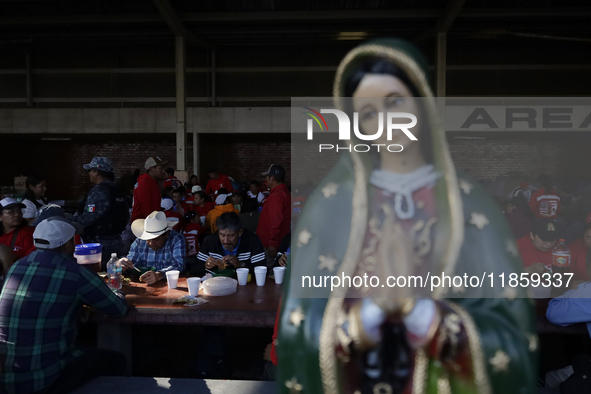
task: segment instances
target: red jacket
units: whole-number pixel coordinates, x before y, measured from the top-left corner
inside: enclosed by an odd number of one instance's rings
[[[161,198],[158,184],[152,177],[147,174],[142,174],[138,179],[134,189],[133,198],[133,208],[131,218],[131,222],[132,222],[138,219],[144,219],[154,211],[160,211],[161,207]]]
[[[290,193],[285,184],[280,184],[271,190],[270,194],[262,209],[256,233],[259,237],[265,249],[272,247],[277,248],[283,238],[290,232],[291,218],[291,198]]]
[[[228,192],[233,190],[232,184],[227,176],[223,174],[219,174],[217,179],[210,179],[206,185],[205,194],[214,194],[221,188],[226,188]]]
[[[35,250],[33,242],[33,234],[36,227],[26,226],[18,228],[18,233],[15,240],[14,246],[11,251],[13,253],[18,256],[18,260],[26,256]],[[2,234],[0,237],[0,244],[3,244],[9,247],[11,246],[13,236],[16,230],[13,230],[8,233]]]
[[[529,203],[530,207],[536,218],[545,218],[556,219],[559,212],[560,214],[561,208],[560,197],[554,192],[546,192],[544,188],[532,193]]]
[[[546,252],[542,252],[535,248],[529,234],[528,234],[517,240],[517,244],[521,257],[523,261],[523,266],[527,267],[535,263],[541,263],[546,266],[552,266],[552,249]]]

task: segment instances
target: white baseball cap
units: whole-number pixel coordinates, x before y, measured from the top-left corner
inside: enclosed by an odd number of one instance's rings
[[[227,198],[227,197],[232,195],[232,193],[228,193],[230,194],[221,194],[216,197],[215,201],[216,205],[223,205],[225,202]]]
[[[33,234],[34,246],[39,249],[55,249],[65,244],[74,237],[76,230],[72,225],[62,220],[54,220],[50,218],[43,221],[37,225]]]
[[[162,208],[166,211],[171,210],[174,204],[172,199],[168,198],[163,198],[161,201],[161,208]]]
[[[7,208],[15,207],[16,206],[22,208],[26,208],[26,205],[15,200],[11,198],[8,197],[1,200],[0,199],[0,204],[2,208],[2,209]]]
[[[196,185],[192,186],[191,192],[194,193],[201,191],[202,191],[202,187],[199,185]]]

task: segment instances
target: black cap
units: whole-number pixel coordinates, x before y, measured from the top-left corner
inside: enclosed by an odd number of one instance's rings
[[[542,241],[549,242],[554,241],[560,238],[560,233],[558,225],[552,220],[547,218],[539,218],[534,221],[533,226],[532,232],[539,237]]]

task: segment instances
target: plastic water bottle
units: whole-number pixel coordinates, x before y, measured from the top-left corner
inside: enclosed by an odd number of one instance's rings
[[[118,290],[122,288],[122,267],[116,253],[112,253],[111,258],[107,264],[108,284],[110,288]]]
[[[555,284],[555,288],[553,289],[552,296],[555,297],[563,292],[567,289],[566,283],[568,282],[569,277],[563,274],[571,272],[571,254],[569,249],[566,245],[564,239],[559,239],[559,241],[552,250],[552,268],[553,278],[552,282]],[[560,274],[560,280],[563,284],[560,286],[556,286],[559,282],[558,280],[554,280],[554,274]]]

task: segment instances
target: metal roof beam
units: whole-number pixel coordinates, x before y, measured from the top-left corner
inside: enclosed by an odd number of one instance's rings
[[[368,20],[435,19],[440,18],[445,10],[437,9],[404,9],[400,10],[346,10],[322,11],[232,12],[217,12],[176,14],[178,19],[182,22],[246,22],[259,21],[264,22],[293,21],[359,20]],[[102,24],[161,23],[163,16],[157,14],[122,14],[118,15],[58,15],[7,17],[0,17],[0,26],[78,24]],[[591,7],[566,7],[564,8],[525,8],[483,9],[473,8],[461,10],[456,17],[461,19],[544,18],[559,18],[563,17],[582,18],[591,18]]]
[[[434,27],[429,29],[418,36],[415,40],[418,41],[423,41],[431,37],[440,33],[447,33],[453,22],[456,18],[460,12],[466,0],[450,0],[447,4],[445,9],[442,15]]]
[[[196,44],[202,46],[206,46],[205,42],[197,37],[197,36],[185,28],[183,23],[174,9],[168,0],[152,0],[154,5],[175,36],[184,38],[187,42]]]

